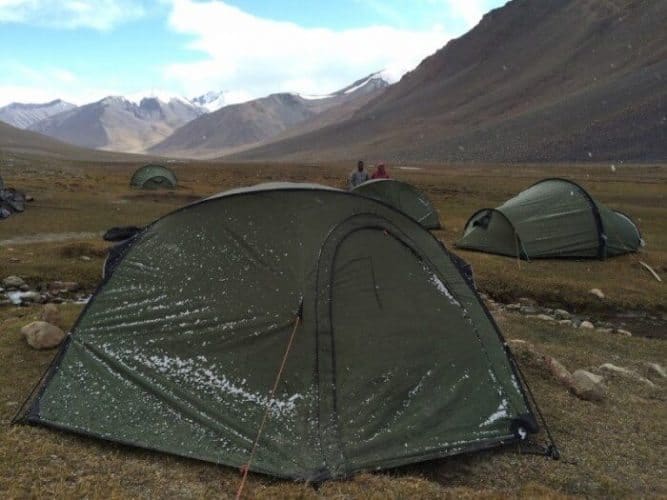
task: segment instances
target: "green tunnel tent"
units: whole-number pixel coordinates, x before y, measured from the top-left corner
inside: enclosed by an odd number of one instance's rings
[[[474,213],[466,223],[463,236],[455,245],[460,248],[474,250],[527,259],[546,258],[605,258],[636,251],[643,243],[639,230],[632,220],[626,215],[610,209],[593,199],[587,191],[573,181],[557,178],[549,178],[538,182],[495,209],[486,208]]]
[[[130,182],[130,186],[142,189],[171,189],[177,187],[177,180],[175,175],[172,170],[164,166],[155,164],[148,164],[138,169],[133,175]]]
[[[35,394],[26,403],[21,420],[178,455],[238,467],[246,463],[264,413],[269,412],[251,470],[276,476],[310,480],[344,477],[360,470],[386,468],[495,446],[523,439],[538,428],[508,349],[489,313],[441,243],[415,221],[385,204],[340,190],[307,184],[268,184],[231,191],[188,205],[152,223],[133,238],[82,313]],[[275,396],[268,398],[292,334],[293,340]]]
[[[375,199],[386,203],[403,212],[418,222],[424,227],[428,229],[440,229],[441,225],[439,219],[437,211],[426,195],[410,184],[393,179],[377,179],[365,182],[355,187],[352,191],[357,194]]]

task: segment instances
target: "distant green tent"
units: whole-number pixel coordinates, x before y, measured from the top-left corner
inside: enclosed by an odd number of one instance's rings
[[[177,184],[177,180],[175,174],[169,169],[161,165],[153,164],[148,164],[138,169],[134,174],[130,182],[131,186],[142,189],[155,189],[164,188],[168,189],[175,188]]]
[[[129,242],[86,307],[26,409],[23,421],[236,467],[246,464],[265,411],[269,414],[251,469],[272,475],[319,481],[368,469],[385,468],[516,442],[538,428],[506,345],[487,310],[442,244],[412,219],[380,202],[335,189],[305,184],[270,184],[230,191],[181,208],[146,227]],[[268,397],[284,357],[287,362],[273,397]]]
[[[357,194],[369,197],[386,203],[403,212],[418,222],[424,227],[428,229],[438,229],[441,227],[437,211],[426,195],[410,184],[392,179],[376,179],[361,184],[355,187],[352,191]]]
[[[456,243],[457,247],[526,259],[543,258],[605,258],[635,251],[643,244],[638,228],[628,216],[608,208],[593,199],[586,190],[574,182],[566,179],[552,178],[540,181],[495,209],[487,208],[477,211],[466,223],[463,237]]]

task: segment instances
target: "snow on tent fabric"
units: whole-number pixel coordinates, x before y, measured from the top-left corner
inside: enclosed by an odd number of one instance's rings
[[[473,288],[466,281],[442,244],[412,219],[383,203],[331,188],[305,184],[271,184],[226,192],[190,205],[161,218],[137,234],[83,312],[36,393],[26,404],[23,421],[236,467],[245,465],[264,412],[269,414],[251,470],[282,477],[316,480],[344,477],[360,470],[392,467],[517,441],[538,428],[500,333]],[[293,331],[294,341],[274,398],[268,396]]]
[[[130,184],[133,187],[144,189],[174,188],[177,184],[177,180],[175,174],[169,169],[161,165],[149,164],[138,169],[133,175]]]
[[[494,209],[490,208],[481,209],[471,216],[465,226],[464,235],[455,245],[460,248],[475,250],[526,259],[543,258],[605,258],[636,251],[643,243],[639,230],[628,216],[612,210],[597,202],[579,185],[567,179],[551,178],[540,181]]]
[[[386,203],[403,212],[418,222],[424,227],[428,229],[440,229],[441,225],[439,219],[437,211],[426,195],[410,184],[392,179],[378,179],[365,182],[355,187],[352,191],[357,194],[375,199]]]

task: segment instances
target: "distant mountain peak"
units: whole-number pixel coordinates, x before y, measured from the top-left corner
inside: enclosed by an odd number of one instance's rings
[[[209,91],[202,95],[189,100],[192,104],[196,105],[204,109],[208,112],[212,112],[216,111],[226,105],[224,95],[224,91]]]
[[[15,127],[25,129],[40,121],[56,114],[76,108],[75,105],[60,99],[56,99],[45,103],[22,103],[14,102],[6,106],[0,108],[0,120],[5,122]]]

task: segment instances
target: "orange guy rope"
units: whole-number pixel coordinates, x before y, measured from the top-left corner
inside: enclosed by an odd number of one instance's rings
[[[236,494],[236,500],[240,500],[247,478],[250,466],[254,458],[263,429],[267,420],[270,408],[271,402],[274,398],[275,392],[280,381],[296,332],[301,319],[299,310],[295,319],[293,330],[291,334],[279,369],[272,389],[269,396],[266,408],[247,462],[242,468],[242,479]]]

